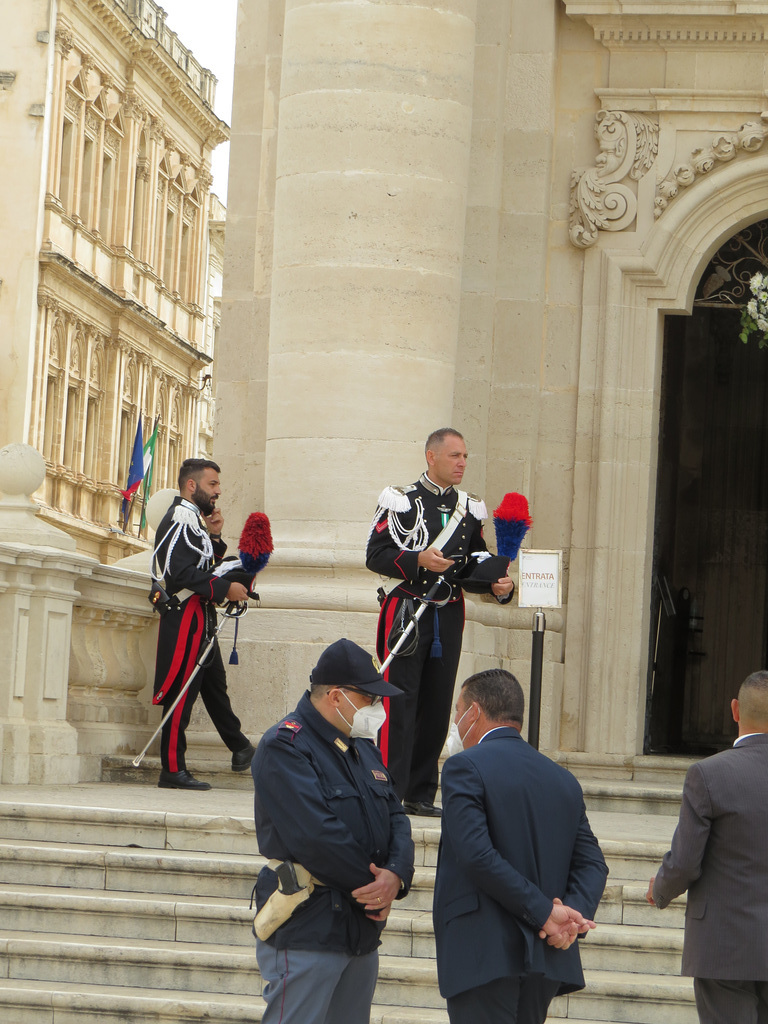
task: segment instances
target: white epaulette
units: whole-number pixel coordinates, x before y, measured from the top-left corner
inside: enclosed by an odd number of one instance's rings
[[[482,521],[488,517],[487,507],[484,501],[476,495],[470,494],[468,496],[468,512],[477,519]]]
[[[407,493],[415,489],[415,485],[409,485],[405,487],[396,487],[391,485],[384,488],[378,499],[378,506],[382,509],[399,513],[408,512],[411,507],[411,503]]]
[[[199,513],[189,508],[182,504],[178,504],[175,509],[171,521],[192,527],[199,533],[205,530]]]

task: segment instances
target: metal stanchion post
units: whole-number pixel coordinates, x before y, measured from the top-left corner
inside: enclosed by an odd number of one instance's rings
[[[528,719],[528,743],[538,750],[539,745],[541,690],[544,638],[546,626],[546,619],[543,611],[540,607],[534,614],[532,626],[532,645]]]

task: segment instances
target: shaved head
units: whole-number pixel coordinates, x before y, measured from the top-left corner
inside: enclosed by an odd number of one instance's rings
[[[740,717],[762,727],[768,732],[768,671],[762,670],[751,674],[741,685],[738,695]]]

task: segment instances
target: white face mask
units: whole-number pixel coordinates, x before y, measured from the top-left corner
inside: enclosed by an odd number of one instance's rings
[[[382,702],[357,709],[354,704],[342,690],[342,694],[351,706],[355,709],[351,724],[338,710],[341,717],[350,728],[350,737],[371,739],[375,741],[381,728],[386,721],[387,714]]]
[[[475,723],[472,724],[463,738],[461,736],[459,730],[459,726],[473,705],[469,706],[461,717],[458,723],[454,722],[451,725],[445,746],[448,758],[464,750],[464,740]]]

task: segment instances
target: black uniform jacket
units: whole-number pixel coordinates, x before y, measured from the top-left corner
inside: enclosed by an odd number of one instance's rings
[[[184,589],[191,590],[205,599],[220,603],[224,601],[231,582],[215,576],[211,573],[211,568],[222,559],[227,547],[224,541],[211,539],[215,558],[206,566],[198,568],[200,553],[185,543],[183,531],[173,548],[170,564],[165,575],[165,589],[169,595],[173,595]],[[183,505],[190,513],[199,517],[201,527],[205,530],[205,523],[198,508],[178,495],[162,520],[157,530],[154,550],[158,555],[160,563],[165,564],[167,554],[165,540],[166,536],[175,525],[173,516],[178,506]]]
[[[388,510],[380,513],[371,533],[366,552],[366,567],[381,575],[404,581],[399,585],[399,591],[415,597],[425,597],[439,575],[418,565],[419,551],[403,550],[393,540],[388,525]],[[423,475],[417,483],[404,491],[411,504],[408,512],[396,513],[398,521],[404,530],[410,530],[415,525],[421,508],[429,539],[427,546],[432,545],[443,529],[442,513],[454,513],[459,493],[452,487],[443,493]],[[451,583],[450,601],[457,600],[461,593],[461,583],[453,577],[471,560],[471,555],[488,551],[482,533],[482,522],[468,511],[443,549],[444,557],[455,559],[456,567],[444,573]],[[446,586],[439,589],[432,599],[443,602],[449,594]],[[481,588],[490,594],[490,583]]]
[[[220,561],[226,550],[226,544],[220,540],[212,540],[214,558],[202,567],[198,567],[201,553],[186,542],[184,531],[180,531],[173,548],[171,558],[164,578],[166,591],[171,597],[184,590],[194,591],[176,606],[170,608],[160,619],[154,690],[154,703],[160,703],[186,681],[206,640],[216,628],[216,613],[213,603],[222,603],[232,581],[214,576],[211,570],[214,564]],[[205,526],[198,508],[178,495],[158,527],[154,549],[161,567],[166,565],[169,536],[177,525],[172,518],[176,509],[182,503],[189,514],[198,516],[203,530]],[[194,543],[200,548],[202,541],[194,536]]]
[[[322,717],[305,693],[294,712],[264,734],[252,763],[255,791],[255,825],[260,852],[268,858],[298,862],[323,883],[267,941],[278,948],[343,951],[351,955],[363,955],[376,949],[385,922],[372,921],[350,893],[374,880],[368,866],[372,863],[395,872],[404,884],[399,896],[406,895],[413,876],[414,852],[409,821],[394,792],[374,742],[348,738]],[[259,909],[277,886],[276,873],[265,867],[258,876],[257,899]]]

